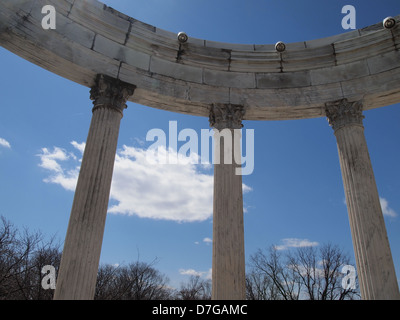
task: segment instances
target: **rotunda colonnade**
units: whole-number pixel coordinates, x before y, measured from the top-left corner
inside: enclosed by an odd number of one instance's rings
[[[400,16],[394,17],[389,24],[378,23],[365,28],[325,38],[276,46],[223,43],[187,37],[166,31],[134,19],[95,0],[2,0],[0,4],[0,45],[27,60],[65,78],[90,88],[90,97],[93,101],[93,114],[72,207],[54,299],[93,299],[102,243],[120,123],[128,101],[156,108],[210,118],[210,126],[216,129],[241,129],[243,120],[279,120],[327,117],[336,137],[362,299],[399,299],[399,290],[377,188],[365,138],[363,125],[364,111],[400,102]],[[214,165],[212,299],[245,299],[245,276],[242,177],[235,173],[236,165],[222,162]],[[56,10],[56,28],[48,31],[42,27],[42,7],[51,4]],[[217,147],[224,150],[222,141]]]

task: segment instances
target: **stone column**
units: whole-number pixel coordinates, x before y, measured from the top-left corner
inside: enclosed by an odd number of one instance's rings
[[[210,124],[214,129],[214,188],[213,211],[213,247],[212,270],[212,300],[245,300],[245,265],[244,242],[243,207],[242,184],[242,176],[237,173],[240,163],[240,148],[239,133],[242,126],[242,120],[244,113],[244,107],[237,105],[214,104],[210,111]],[[233,138],[236,130],[237,137]],[[237,156],[232,157],[235,151]],[[218,154],[220,158],[218,163]]]
[[[336,138],[350,224],[362,299],[399,299],[399,290],[393,262],[376,184],[364,133],[362,109],[362,102],[349,102],[344,99],[336,102],[326,104],[326,112],[328,120],[334,131]]]
[[[134,86],[106,76],[99,75],[94,86],[90,91],[93,102],[93,113],[74,198],[57,281],[54,299],[83,300],[93,299],[94,295],[108,204],[119,131],[120,123],[128,97],[134,93]]]

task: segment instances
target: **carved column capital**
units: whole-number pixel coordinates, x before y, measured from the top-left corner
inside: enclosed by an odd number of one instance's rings
[[[241,129],[243,126],[242,122],[245,112],[245,108],[241,105],[216,103],[211,105],[209,117],[210,126],[216,129],[221,130],[226,128],[233,129]]]
[[[98,75],[96,79],[95,85],[91,88],[90,95],[90,99],[93,100],[93,111],[101,107],[111,108],[117,110],[122,114],[124,109],[127,107],[126,103],[129,97],[134,94],[135,86],[105,75]]]
[[[363,109],[362,101],[349,102],[347,99],[343,99],[334,102],[326,103],[325,108],[327,118],[330,125],[333,129],[335,131],[347,125],[357,125],[362,126],[364,117],[362,113]]]

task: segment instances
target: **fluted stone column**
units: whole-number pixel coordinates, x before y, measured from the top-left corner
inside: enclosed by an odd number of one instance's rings
[[[215,155],[220,157],[218,165],[218,159],[214,158],[214,188],[213,211],[213,246],[212,269],[212,300],[245,300],[245,265],[244,242],[243,207],[242,184],[242,176],[237,173],[240,166],[240,148],[239,133],[242,126],[242,120],[244,113],[244,107],[237,105],[213,104],[210,113],[210,124],[214,129]],[[231,139],[221,138],[230,135]],[[236,130],[236,138],[233,137]]]
[[[115,157],[120,124],[128,97],[133,94],[134,86],[106,76],[99,75],[96,80],[96,84],[91,90],[91,98],[93,102],[93,114],[74,197],[72,208],[55,291],[54,299],[93,299],[94,295],[108,204]]]
[[[364,133],[362,109],[362,102],[350,102],[344,99],[339,101],[326,104],[326,112],[329,123],[333,127],[336,138],[348,211],[361,294],[363,299],[399,299],[399,290],[390,248],[376,184]]]

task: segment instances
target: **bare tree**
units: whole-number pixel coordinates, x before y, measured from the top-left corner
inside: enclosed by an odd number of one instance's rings
[[[211,300],[211,284],[210,280],[203,280],[200,276],[196,276],[192,275],[187,283],[182,283],[181,286],[176,295],[176,298],[180,300]]]
[[[343,275],[341,272],[342,267],[350,264],[350,258],[337,246],[330,244],[323,244],[318,250],[313,247],[305,247],[299,248],[294,252],[289,253],[288,258],[290,266],[296,273],[300,279],[305,289],[304,293],[309,300],[335,300],[354,299],[359,297],[357,285],[355,289],[342,287],[342,281]]]
[[[278,288],[274,284],[271,278],[266,274],[262,272],[256,270],[252,270],[250,273],[246,274],[246,300],[280,300],[281,298]]]
[[[3,217],[1,217],[0,236],[0,299],[4,299],[7,295],[12,294],[15,290],[12,279],[13,270],[18,263],[18,258],[16,257],[17,243],[17,238],[16,234],[17,232],[13,225]]]
[[[302,285],[297,275],[292,268],[288,268],[283,260],[279,251],[273,246],[265,253],[260,250],[250,257],[250,264],[252,271],[248,276],[248,295],[254,298],[264,298],[274,300],[298,300]]]
[[[350,259],[339,247],[329,244],[325,244],[318,248],[312,247],[305,247],[297,248],[284,254],[273,246],[266,252],[259,250],[250,259],[251,272],[247,276],[247,295],[248,299],[268,299],[275,300],[279,299],[290,300],[300,299],[321,300],[332,300],[355,299],[359,298],[358,288],[343,288],[342,283],[343,274],[341,272],[342,266],[350,264]]]
[[[122,266],[102,265],[99,269],[96,287],[95,299],[100,300],[162,300],[169,299],[172,294],[172,290],[167,286],[168,278],[153,267],[154,261],[151,263],[146,263],[138,261],[127,266]]]
[[[52,290],[46,291],[41,287],[41,280],[43,276],[41,273],[42,267],[46,265],[53,265],[56,269],[58,267],[61,254],[53,239],[46,242],[43,235],[39,232],[30,233],[26,228],[21,233],[8,221],[3,217],[1,217],[0,236],[0,299],[34,300],[39,299],[52,299]]]
[[[123,298],[123,294],[127,289],[123,288],[120,283],[119,271],[119,266],[107,264],[100,266],[98,272],[95,293],[95,299],[100,300],[120,300]]]
[[[341,271],[344,265],[350,265],[350,259],[339,247],[330,244],[326,244],[319,247],[306,247],[285,251],[279,251],[274,245],[266,251],[259,250],[250,257],[250,270],[246,277],[246,293],[247,299],[267,300],[295,300],[299,299],[322,300],[332,300],[355,299],[359,298],[358,281],[355,289],[342,286],[343,275]],[[54,290],[45,290],[42,286],[42,280],[44,276],[41,272],[44,265],[52,265],[58,271],[61,256],[60,245],[55,244],[54,238],[48,240],[39,232],[29,232],[26,228],[21,233],[8,221],[4,217],[0,217],[0,299],[37,300],[52,299]],[[198,300],[211,299],[211,284],[209,280],[205,280],[198,276],[192,276],[187,283],[182,283],[179,290],[174,290],[168,286],[169,279],[154,267],[156,260],[150,263],[140,262],[139,257],[136,262],[123,266],[103,265],[99,268],[95,294],[95,299],[102,300],[162,300],[169,299]]]
[[[30,284],[29,299],[32,300],[52,300],[54,295],[54,289],[44,289],[42,286],[42,280],[44,276],[42,272],[43,267],[49,265],[55,268],[55,274],[58,274],[61,258],[61,252],[59,243],[55,243],[54,238],[53,238],[48,241],[41,243],[39,247],[35,251],[30,260],[31,267],[29,271],[29,279]]]

